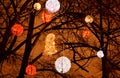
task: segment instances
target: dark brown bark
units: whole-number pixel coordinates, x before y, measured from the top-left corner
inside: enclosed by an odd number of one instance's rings
[[[20,72],[18,77],[16,78],[24,78],[26,66],[28,65],[28,61],[31,50],[32,46],[31,41],[32,41],[32,37],[33,29],[34,25],[35,13],[31,13],[30,16],[29,27],[26,41],[25,52],[24,53],[22,62]]]

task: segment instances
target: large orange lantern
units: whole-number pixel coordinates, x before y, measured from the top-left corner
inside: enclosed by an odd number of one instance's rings
[[[11,30],[12,34],[18,36],[22,35],[22,34],[24,30],[23,26],[20,24],[14,24],[11,28]]]
[[[33,65],[28,65],[26,68],[26,74],[29,75],[35,75],[36,73],[36,67]]]
[[[45,23],[47,23],[51,21],[52,19],[52,15],[48,10],[44,10],[42,13],[42,21]]]
[[[89,37],[90,35],[90,31],[86,29],[84,31],[83,29],[82,37],[85,38]]]

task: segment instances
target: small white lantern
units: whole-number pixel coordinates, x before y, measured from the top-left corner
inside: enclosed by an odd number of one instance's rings
[[[52,13],[57,12],[60,8],[60,2],[57,0],[50,0],[46,1],[46,2],[45,6],[48,11]]]
[[[97,56],[100,58],[104,57],[104,54],[102,50],[100,50],[97,52]]]
[[[34,7],[35,10],[40,10],[41,8],[41,4],[39,3],[35,3],[33,7]]]
[[[55,66],[56,70],[60,73],[65,73],[69,71],[71,67],[71,63],[69,59],[67,57],[63,56],[61,57],[59,57],[55,62]]]
[[[85,18],[85,22],[88,23],[92,23],[93,21],[93,17],[91,15],[87,15]]]

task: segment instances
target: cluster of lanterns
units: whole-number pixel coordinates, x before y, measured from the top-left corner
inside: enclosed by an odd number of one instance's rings
[[[45,4],[45,6],[46,10],[43,10],[42,15],[41,15],[43,23],[47,23],[51,21],[52,19],[52,13],[53,13],[57,12],[60,8],[60,2],[57,0],[47,0]],[[41,8],[41,4],[37,2],[38,3],[35,3],[33,7],[34,7],[35,10],[40,10]]]
[[[46,10],[43,10],[42,15],[42,19],[44,23],[46,23],[50,22],[52,18],[52,14],[51,13],[57,12],[60,8],[60,2],[57,0],[47,0],[45,6]],[[60,73],[65,73],[69,71],[71,67],[71,63],[69,59],[67,57],[63,56],[59,57],[55,62],[55,66],[56,70]],[[57,52],[57,50],[55,48],[55,40],[54,42],[55,38],[55,35],[53,33],[49,33],[51,34],[48,34],[46,38],[45,51],[46,52],[49,54],[53,54]],[[15,24],[11,27],[11,31],[13,35],[17,36],[21,36],[24,30],[23,26],[20,24]],[[27,66],[26,69],[26,74],[29,75],[35,75],[36,73],[36,67],[33,65],[31,64]],[[85,22],[88,23],[92,23],[93,21],[93,17],[89,15],[88,14],[85,18]],[[88,30],[84,30],[82,36],[84,38],[85,38],[89,37],[90,33],[90,31]],[[35,10],[40,10],[41,8],[41,4],[37,2],[37,4],[36,2],[33,6]],[[97,52],[97,56],[100,58],[104,57],[104,54],[102,50],[100,50]]]
[[[67,57],[63,56],[59,57],[55,62],[55,66],[56,70],[60,73],[65,73],[69,71],[71,67],[71,62]],[[36,67],[32,64],[31,64],[27,66],[26,69],[26,74],[31,76],[36,74]]]
[[[93,22],[93,17],[91,15],[87,15],[85,18],[85,22],[88,23],[88,24]],[[83,31],[82,37],[85,38],[89,37],[90,33],[90,31],[86,29],[86,30]],[[97,52],[97,56],[100,58],[103,58],[104,56],[104,54],[102,50],[100,50]]]
[[[60,8],[60,2],[57,0],[47,0],[45,6],[46,10],[43,10],[42,14],[41,18],[42,16],[42,21],[45,23],[47,23],[51,21],[52,19],[52,13],[57,12]],[[23,26],[20,24],[14,24],[11,28],[11,33],[16,36],[21,36],[24,30]],[[41,4],[37,2],[33,5],[33,8],[36,10],[40,10],[41,8]]]
[[[71,62],[67,57],[63,56],[59,57],[57,60],[56,58],[55,65],[55,69],[60,73],[66,73],[70,70],[71,66]],[[27,66],[26,69],[26,74],[29,75],[35,75],[36,73],[36,67],[33,65],[31,64]],[[100,50],[97,52],[97,56],[100,58],[104,57],[104,54],[102,50]]]

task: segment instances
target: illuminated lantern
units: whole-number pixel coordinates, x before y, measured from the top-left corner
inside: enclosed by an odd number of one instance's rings
[[[33,65],[28,65],[26,68],[26,74],[29,75],[35,75],[36,73],[36,67]]]
[[[87,15],[85,18],[85,22],[88,23],[92,23],[93,21],[93,17],[91,15]]]
[[[49,11],[45,10],[42,12],[42,21],[45,23],[47,23],[51,21],[52,19],[52,15]]]
[[[97,56],[100,58],[104,57],[104,54],[102,50],[100,50],[97,52]]]
[[[61,57],[59,57],[55,62],[55,66],[56,70],[60,73],[65,73],[69,71],[71,67],[71,63],[69,59],[67,57],[63,56]]]
[[[11,28],[11,30],[12,34],[18,36],[22,35],[22,34],[24,30],[23,26],[20,24],[14,24]]]
[[[82,36],[84,38],[86,38],[90,36],[90,31],[86,29],[86,30],[83,31]]]
[[[55,34],[51,33],[49,33],[46,38],[45,41],[45,48],[44,52],[48,54],[49,55],[55,54],[57,51],[55,47]]]
[[[33,7],[34,7],[35,10],[40,10],[41,8],[41,4],[39,3],[35,3]]]
[[[48,11],[52,13],[57,12],[60,8],[60,2],[57,0],[50,0],[46,1],[46,2],[45,6]]]

